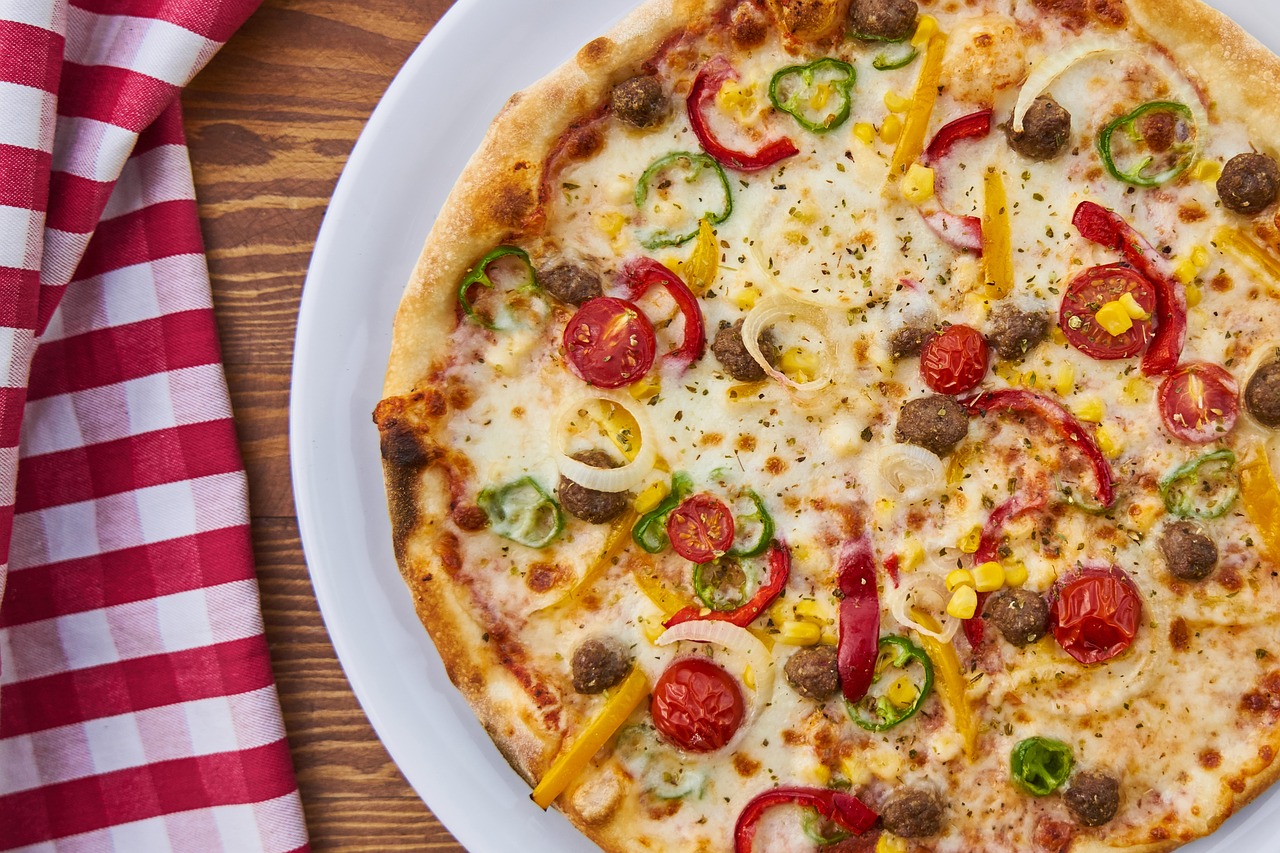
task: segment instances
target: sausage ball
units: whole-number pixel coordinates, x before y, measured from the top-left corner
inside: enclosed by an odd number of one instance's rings
[[[577,483],[562,475],[557,486],[557,496],[563,509],[579,519],[596,524],[607,523],[622,513],[629,504],[629,496],[626,492],[618,493],[606,492],[588,488]],[[572,458],[591,467],[605,469],[617,467],[616,462],[602,450],[591,450],[574,454]]]
[[[1222,174],[1217,183],[1217,191],[1224,206],[1237,213],[1248,215],[1256,214],[1276,201],[1280,188],[1280,166],[1271,156],[1255,153],[1245,153],[1232,158],[1225,166]]]

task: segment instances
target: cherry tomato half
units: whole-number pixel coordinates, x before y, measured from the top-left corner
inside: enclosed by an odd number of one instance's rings
[[[1159,389],[1159,406],[1166,430],[1178,438],[1193,444],[1205,444],[1225,437],[1235,426],[1239,413],[1239,386],[1233,376],[1220,366],[1206,363],[1192,363],[1180,368],[1166,378]]]
[[[726,504],[711,495],[703,493],[688,498],[669,514],[666,523],[666,530],[673,549],[684,558],[698,564],[708,563],[724,555],[732,546],[735,536],[735,526],[732,512]]]
[[[655,726],[666,739],[679,748],[689,752],[710,752],[725,746],[741,726],[745,713],[745,703],[737,681],[727,671],[703,657],[691,657],[677,660],[659,678],[652,693],[651,712]]]
[[[1153,332],[1151,320],[1134,319],[1132,328],[1122,334],[1113,336],[1096,321],[1096,313],[1107,303],[1118,300],[1126,293],[1130,293],[1139,306],[1150,316],[1156,309],[1156,293],[1151,283],[1133,270],[1123,265],[1113,264],[1094,267],[1083,272],[1070,282],[1061,302],[1059,324],[1069,343],[1084,354],[1099,360],[1115,360],[1133,357],[1144,351],[1150,342]]]
[[[989,349],[984,337],[974,328],[963,325],[953,325],[927,341],[922,348],[920,366],[922,375],[927,385],[936,392],[943,394],[961,394],[976,388],[985,377],[988,369]]]
[[[1063,649],[1080,663],[1094,664],[1110,660],[1127,650],[1135,638],[1142,616],[1142,601],[1140,592],[1132,580],[1118,567],[1083,569],[1060,585],[1053,606],[1054,635]]]
[[[565,327],[563,343],[569,361],[576,373],[591,385],[609,389],[621,387],[641,379],[653,365],[656,351],[655,332],[649,320],[637,306],[628,301],[612,297],[596,297],[585,302]]]

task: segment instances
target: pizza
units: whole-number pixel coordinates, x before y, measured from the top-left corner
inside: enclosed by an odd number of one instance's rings
[[[955,852],[1168,851],[1210,833],[1280,774],[1280,487],[1271,466],[1280,413],[1279,61],[1216,10],[1189,0],[650,0],[548,77],[509,100],[443,206],[402,300],[377,423],[398,566],[451,677],[541,808],[554,805],[603,850]]]

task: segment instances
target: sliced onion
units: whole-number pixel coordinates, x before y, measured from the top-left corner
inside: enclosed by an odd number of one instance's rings
[[[625,492],[641,483],[653,469],[657,459],[657,453],[653,429],[643,412],[622,396],[601,394],[582,398],[562,408],[555,418],[554,449],[557,466],[562,475],[585,488],[611,493]],[[597,468],[572,458],[565,448],[570,422],[583,410],[597,402],[613,404],[627,412],[635,422],[639,431],[639,448],[634,460],[618,468]]]
[[[909,444],[894,444],[882,447],[876,456],[876,469],[880,483],[890,497],[912,503],[938,492],[945,484],[945,469],[939,457],[924,448]]]
[[[749,665],[755,682],[751,707],[748,716],[733,738],[721,751],[731,751],[736,744],[772,700],[775,678],[775,665],[772,655],[762,642],[748,631],[727,622],[714,620],[693,620],[669,628],[653,642],[660,647],[684,641],[706,643],[721,646],[743,662],[743,673]]]
[[[811,326],[821,339],[825,350],[828,346],[825,331],[826,324],[824,315],[820,309],[777,294],[770,294],[756,303],[744,320],[742,335],[744,346],[767,375],[790,389],[801,393],[821,389],[829,383],[829,376],[825,371],[830,369],[831,359],[823,357],[824,375],[804,383],[797,383],[773,367],[766,359],[760,346],[759,339],[771,327],[780,323],[795,323]]]
[[[951,641],[960,628],[960,621],[945,611],[949,597],[942,577],[924,570],[911,573],[902,573],[900,585],[895,589],[886,589],[892,615],[903,627],[946,643]],[[941,627],[939,631],[930,630],[914,619],[911,612],[917,606],[925,610],[936,619]]]

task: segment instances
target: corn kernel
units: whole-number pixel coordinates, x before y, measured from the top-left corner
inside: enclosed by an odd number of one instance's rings
[[[1064,332],[1062,330],[1056,323],[1050,329],[1049,335],[1051,340],[1056,344],[1060,346],[1066,346],[1068,342]]]
[[[1188,284],[1185,289],[1186,300],[1188,307],[1196,307],[1201,303],[1203,294],[1201,288],[1193,284]]]
[[[1193,177],[1204,182],[1216,182],[1221,176],[1223,169],[1222,164],[1214,160],[1201,160],[1192,170]]]
[[[646,620],[643,627],[643,631],[646,638],[652,645],[656,641],[666,630],[661,621],[651,621]]]
[[[1124,387],[1125,396],[1130,402],[1139,404],[1149,402],[1152,394],[1152,390],[1151,383],[1143,377],[1134,377],[1127,381]]]
[[[803,383],[811,381],[819,374],[819,361],[816,354],[796,348],[790,348],[783,353],[778,362],[779,368],[783,373],[797,383]]]
[[[637,513],[644,514],[649,512],[656,508],[667,495],[671,489],[666,481],[657,481],[640,492],[633,501],[632,507]]]
[[[854,136],[869,146],[874,143],[876,136],[876,132],[874,126],[869,123],[862,122],[854,125],[853,131]]]
[[[1203,269],[1208,265],[1210,257],[1206,248],[1197,244],[1193,249],[1190,256],[1191,260],[1198,268]]]
[[[748,632],[758,639],[765,646],[767,650],[772,651],[775,644],[775,639],[774,635],[764,630],[757,628],[747,628]]]
[[[999,562],[990,561],[980,565],[973,569],[972,574],[975,589],[980,592],[993,592],[1004,586],[1006,578],[1004,568]]]
[[[923,563],[925,556],[925,551],[923,545],[913,537],[909,537],[905,542],[902,555],[900,559],[899,567],[901,571],[910,572],[917,568]]]
[[[1187,285],[1194,281],[1200,272],[1189,258],[1176,263],[1174,270],[1174,275],[1182,284]]]
[[[831,628],[825,628],[822,630],[820,642],[824,645],[838,645],[839,636],[837,631]]]
[[[950,572],[946,577],[946,586],[949,591],[953,591],[961,586],[968,586],[972,587],[974,584],[974,577],[970,571],[963,569],[957,569]]]
[[[912,102],[910,99],[902,97],[891,90],[886,92],[884,99],[885,107],[892,113],[904,113],[910,109]]]
[[[1005,581],[1008,586],[1015,587],[1021,586],[1027,582],[1029,575],[1026,565],[1021,560],[1013,560],[1005,570]]]
[[[618,238],[627,222],[627,218],[624,214],[617,212],[596,213],[595,219],[597,227],[602,233],[612,241]]]
[[[822,631],[821,627],[811,622],[803,621],[787,620],[782,623],[780,632],[777,638],[778,642],[788,645],[807,646],[816,644],[820,641]]]
[[[1073,365],[1069,363],[1063,363],[1057,370],[1054,382],[1056,392],[1060,396],[1065,396],[1073,390],[1075,383],[1075,369]]]
[[[745,85],[731,80],[724,83],[717,96],[718,106],[727,113],[736,113],[741,120],[747,120],[753,117],[758,108],[754,92],[754,84]]]
[[[1120,336],[1133,328],[1133,319],[1120,301],[1114,300],[1103,305],[1098,311],[1095,316],[1097,323],[1109,334],[1113,336]]]
[[[935,190],[935,172],[931,169],[916,163],[911,165],[902,182],[902,195],[908,201],[914,204],[920,204],[933,197]]]
[[[895,144],[901,135],[903,124],[901,119],[896,115],[891,114],[886,117],[882,123],[879,134],[881,139],[888,144]]]
[[[885,694],[891,704],[900,710],[910,707],[919,698],[919,689],[909,676],[903,675],[891,684]]]
[[[1113,459],[1121,455],[1124,449],[1124,442],[1106,426],[1102,426],[1097,429],[1095,437],[1099,447],[1106,456]]]
[[[796,616],[807,619],[821,621],[825,621],[828,615],[825,609],[816,600],[808,599],[802,599],[796,603],[794,610]]]
[[[876,844],[875,853],[908,853],[908,848],[906,840],[886,832],[883,832],[879,837]]]
[[[661,378],[655,375],[648,375],[629,386],[628,390],[631,396],[636,400],[640,402],[646,402],[659,394],[661,390]]]
[[[936,35],[940,32],[940,28],[937,19],[930,15],[921,15],[918,20],[917,27],[911,41],[912,46],[919,48],[924,46]]]
[[[829,102],[832,90],[831,84],[823,83],[816,87],[814,93],[810,98],[809,105],[812,110],[817,111],[824,109]]]
[[[1125,292],[1118,300],[1131,318],[1137,320],[1145,320],[1149,319],[1151,315],[1139,304],[1134,296],[1129,292]]]
[[[818,763],[810,766],[807,770],[806,774],[816,787],[824,787],[831,781],[831,771],[826,765]]]
[[[976,553],[980,544],[982,531],[982,526],[975,526],[962,538],[958,544],[959,548],[966,554],[971,554]]]
[[[1157,501],[1145,503],[1134,503],[1128,511],[1131,524],[1138,532],[1145,533],[1149,531],[1164,511],[1164,506],[1162,502]]]
[[[1076,417],[1083,421],[1093,423],[1100,423],[1105,416],[1105,404],[1100,398],[1094,397],[1089,397],[1077,404],[1074,410]]]
[[[970,619],[975,615],[977,604],[977,593],[973,587],[961,586],[954,591],[946,609],[947,613],[958,619]]]

